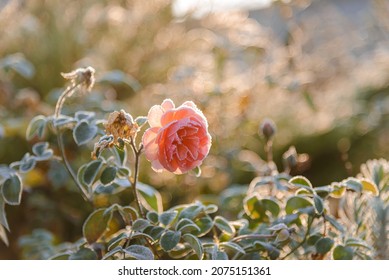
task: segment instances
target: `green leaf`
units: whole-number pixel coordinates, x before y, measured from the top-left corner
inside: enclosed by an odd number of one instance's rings
[[[158,226],[149,226],[143,230],[143,234],[144,233],[150,236],[155,240],[159,239],[164,232],[166,230],[162,227]]]
[[[201,176],[202,172],[201,167],[200,166],[196,166],[193,170],[193,171],[195,175],[195,176],[199,178]]]
[[[306,177],[302,176],[295,176],[289,180],[289,183],[295,185],[296,187],[303,188],[311,192],[311,193],[313,192],[313,188],[311,183]]]
[[[334,242],[331,238],[325,237],[320,239],[315,243],[316,251],[317,253],[325,255],[323,254],[325,254],[331,250],[334,244]]]
[[[274,225],[268,229],[268,230],[276,232],[281,230],[284,229],[288,229],[288,227],[283,223],[279,223],[275,225]]]
[[[228,234],[229,235],[234,235],[235,233],[235,228],[229,224],[229,223],[224,217],[220,216],[216,216],[214,219],[214,223],[216,227],[224,233]]]
[[[272,244],[260,241],[255,241],[254,244],[255,248],[260,249],[258,250],[266,251],[271,260],[272,258],[273,260],[278,258],[280,254],[280,250],[274,246]]]
[[[155,212],[155,211],[152,211],[148,212],[146,216],[149,221],[155,224],[159,222],[159,217],[158,213]]]
[[[146,220],[142,219],[138,219],[133,223],[132,227],[132,230],[136,231],[140,231],[140,232],[144,230],[144,229],[150,225],[150,222]]]
[[[160,240],[160,244],[163,250],[167,252],[171,250],[179,243],[181,235],[181,232],[178,231],[174,232],[176,231],[166,230],[162,235]]]
[[[160,194],[157,190],[150,186],[142,183],[138,182],[137,187],[138,192],[139,192],[142,204],[147,210],[151,211],[155,211],[158,213],[163,211],[162,199]]]
[[[353,251],[350,247],[339,245],[335,247],[335,248],[333,251],[333,259],[336,260],[352,260],[354,252]]]
[[[11,69],[23,77],[27,79],[28,79],[32,78],[35,73],[35,69],[33,64],[28,60],[25,57],[22,53],[15,53],[13,54],[7,55],[6,57],[0,60],[0,68],[7,70]]]
[[[128,247],[122,250],[131,257],[138,260],[154,260],[154,256],[152,251],[148,248],[144,246],[138,245],[132,245]]]
[[[86,111],[79,111],[75,113],[75,119],[79,122],[83,120],[92,121],[94,119],[95,115],[95,113],[94,112]]]
[[[38,136],[39,140],[43,138],[47,122],[47,121],[46,117],[42,115],[38,115],[31,120],[26,131],[26,139],[29,140],[33,139],[36,136]]]
[[[367,243],[362,240],[354,238],[350,238],[346,240],[345,245],[349,247],[363,247],[363,248],[371,250],[372,249]]]
[[[324,199],[328,196],[331,190],[332,189],[328,186],[320,186],[322,187],[318,187],[314,188],[315,193],[320,197]]]
[[[285,210],[287,214],[292,214],[297,210],[308,207],[312,206],[312,203],[308,200],[305,198],[301,196],[291,196],[287,201],[286,205]]]
[[[330,196],[334,198],[339,198],[343,197],[343,196],[346,192],[346,186],[342,184],[337,183],[333,183],[331,184],[332,190]]]
[[[171,224],[177,216],[178,215],[178,211],[168,211],[161,213],[159,216],[159,221],[165,226],[167,226]]]
[[[95,242],[100,238],[101,238],[107,229],[112,216],[112,212],[105,214],[105,209],[103,208],[101,209],[95,210],[92,214],[91,213],[85,222],[84,221],[83,230],[83,234],[89,244],[91,244]]]
[[[184,236],[183,234],[183,239],[187,242],[188,242],[191,248],[193,249],[197,256],[199,260],[201,260],[203,255],[203,249],[201,243],[198,238],[194,236],[191,234],[185,234]]]
[[[62,115],[58,117],[59,118],[54,119],[53,123],[55,127],[59,127],[64,126],[71,123],[75,123],[77,121],[73,118],[68,116]]]
[[[178,219],[182,219],[185,218],[193,220],[196,217],[204,210],[204,206],[200,204],[192,204],[181,211],[179,215]]]
[[[78,122],[73,131],[73,137],[78,146],[88,143],[96,136],[98,130],[97,126],[93,124],[89,124],[87,120],[83,120],[79,122]]]
[[[21,180],[18,175],[15,174],[5,180],[1,189],[4,200],[7,204],[12,205],[19,205],[21,201],[22,189],[22,185]]]
[[[112,251],[114,248],[121,247],[128,239],[130,235],[129,233],[125,232],[121,232],[121,233],[109,240],[108,244],[107,245],[108,251]]]
[[[117,168],[112,166],[109,166],[105,168],[100,177],[100,180],[102,184],[106,185],[110,183],[115,179],[117,171]]]
[[[100,160],[95,160],[88,163],[84,172],[83,181],[85,184],[90,185],[95,181],[96,177],[100,170],[102,166],[102,161]]]
[[[290,237],[290,233],[288,229],[283,229],[278,232],[275,242],[278,243],[280,243],[285,241],[289,239]]]
[[[318,233],[316,233],[312,234],[312,235],[308,237],[307,242],[308,245],[310,246],[314,246],[318,240],[322,238],[322,234]]]
[[[317,214],[319,215],[323,214],[324,210],[324,203],[322,199],[322,198],[315,194],[313,198],[314,202],[314,206]]]
[[[228,256],[226,252],[220,251],[216,245],[215,245],[213,250],[212,253],[212,260],[228,260]]]
[[[347,179],[342,181],[342,184],[346,185],[347,189],[354,191],[359,193],[362,192],[362,185],[357,179],[353,178],[349,178]]]
[[[53,149],[49,149],[49,143],[47,142],[38,142],[40,143],[36,143],[32,148],[33,153],[36,155],[36,159],[39,160],[44,161],[42,160],[47,160],[52,157],[53,153]]]
[[[78,251],[70,255],[69,260],[97,260],[97,253],[92,250],[88,248],[80,248]]]
[[[108,259],[112,257],[116,254],[120,252],[123,252],[123,248],[121,246],[117,246],[119,247],[116,247],[108,252],[103,256],[103,260],[104,260]]]
[[[345,231],[344,227],[333,217],[329,215],[325,215],[325,219],[334,227],[338,230],[338,231],[343,232]]]
[[[133,121],[138,125],[139,129],[140,128],[145,124],[147,123],[148,118],[144,116],[140,116],[138,117]]]
[[[138,214],[137,210],[130,206],[126,206],[119,209],[119,214],[122,215],[124,221],[128,220],[133,221],[134,221],[138,218],[139,214]]]
[[[233,252],[234,254],[237,253],[245,254],[246,253],[244,249],[239,245],[235,243],[231,242],[223,242],[219,244],[219,247],[225,250],[225,251],[229,250]]]
[[[4,226],[8,231],[10,231],[6,216],[5,207],[5,202],[1,193],[0,194],[0,225]]]
[[[362,190],[366,192],[368,192],[375,196],[377,196],[379,195],[379,191],[377,185],[373,182],[369,180],[365,179],[361,179],[360,181],[362,185]]]
[[[176,225],[176,229],[177,231],[181,231],[183,233],[192,233],[196,234],[200,232],[200,229],[193,221],[186,218],[184,218],[180,220],[179,221]]]
[[[213,204],[209,204],[211,205],[207,205],[205,208],[205,213],[210,214],[216,213],[218,210],[218,206]]]
[[[196,220],[195,223],[199,228],[200,229],[198,233],[196,235],[199,237],[201,237],[207,234],[213,227],[213,220],[208,216],[206,216]]]
[[[255,219],[260,219],[261,221],[268,222],[270,219],[270,213],[273,217],[277,217],[280,211],[280,208],[278,204],[274,201],[270,199],[260,199],[258,195],[254,194],[244,200],[244,209],[246,213],[250,218]]]
[[[69,260],[69,259],[71,255],[72,254],[66,253],[61,253],[56,255],[55,255],[50,258],[50,260]]]
[[[124,167],[120,167],[122,168],[119,168],[117,172],[119,176],[120,177],[124,177],[128,178],[130,176],[131,172],[128,168]]]
[[[32,156],[28,153],[26,153],[23,158],[20,162],[19,171],[23,173],[26,173],[30,171],[34,168],[36,164],[36,160],[34,156]]]

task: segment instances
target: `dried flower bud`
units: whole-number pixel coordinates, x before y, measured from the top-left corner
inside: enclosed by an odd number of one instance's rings
[[[100,140],[96,143],[94,145],[94,149],[92,153],[91,154],[91,158],[94,159],[98,158],[102,150],[113,146],[114,142],[114,137],[111,135],[104,135],[104,136],[100,138]]]
[[[89,91],[91,90],[94,84],[95,80],[94,76],[95,70],[95,69],[89,66],[90,67],[83,68],[79,68],[71,72],[67,73],[61,73],[62,76],[66,79],[70,80],[73,86],[74,85],[80,85],[84,87]]]
[[[119,143],[120,139],[128,139],[136,136],[137,132],[139,131],[139,127],[137,123],[133,119],[131,115],[127,113],[123,110],[119,111],[121,112],[115,111],[109,115],[108,120],[105,126],[106,133],[113,136],[115,143]]]
[[[271,139],[275,134],[277,129],[275,124],[271,119],[265,118],[267,119],[264,119],[260,126],[260,132],[259,130],[260,135],[263,135],[267,141]]]

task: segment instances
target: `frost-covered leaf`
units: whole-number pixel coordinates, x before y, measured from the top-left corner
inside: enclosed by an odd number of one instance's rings
[[[112,216],[112,212],[106,213],[105,214],[105,209],[99,209],[92,212],[84,223],[83,228],[83,234],[87,241],[87,242],[91,244],[95,242],[104,234],[107,229]]]
[[[33,139],[36,135],[39,139],[42,139],[43,138],[47,122],[47,121],[46,117],[42,115],[38,115],[31,120],[26,131],[26,139],[29,140]]]
[[[4,200],[7,204],[12,205],[19,205],[21,201],[22,189],[22,185],[20,177],[18,175],[14,174],[5,180],[1,189]]]
[[[171,250],[179,243],[181,236],[181,232],[179,231],[175,231],[167,230],[167,231],[163,233],[160,240],[160,244],[163,250],[167,252]]]
[[[132,245],[128,247],[122,250],[131,257],[138,260],[153,260],[154,258],[154,256],[151,250],[148,248],[144,246],[140,245]]]
[[[183,234],[183,239],[187,242],[188,242],[190,246],[194,251],[196,254],[198,258],[198,259],[202,259],[203,251],[203,249],[200,241],[198,238],[191,234],[185,234],[184,236]]]
[[[85,120],[81,120],[83,121],[78,122],[73,131],[73,137],[78,146],[85,144],[89,142],[96,136],[98,129],[96,125],[88,123],[89,122]]]

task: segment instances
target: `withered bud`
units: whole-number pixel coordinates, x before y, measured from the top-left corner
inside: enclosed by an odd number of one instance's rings
[[[132,137],[135,137],[140,128],[137,123],[133,120],[132,116],[124,111],[125,110],[120,110],[120,112],[116,111],[112,112],[109,116],[106,125],[105,124],[106,133],[112,135],[115,143],[119,143],[120,139],[128,139]]]
[[[259,134],[264,136],[267,141],[271,140],[271,138],[275,135],[277,128],[274,122],[270,119],[267,118],[263,120],[260,126],[260,129]]]
[[[283,155],[283,163],[284,167],[290,170],[297,166],[298,162],[298,155],[296,150],[294,146],[291,146]]]
[[[83,68],[79,68],[71,72],[67,73],[61,73],[62,76],[66,79],[70,80],[73,86],[74,85],[80,85],[84,87],[89,91],[91,90],[95,82],[95,76],[94,78],[95,69],[89,66],[90,67]]]

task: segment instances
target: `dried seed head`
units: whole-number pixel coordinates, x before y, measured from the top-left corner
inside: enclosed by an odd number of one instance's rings
[[[61,73],[62,76],[66,79],[70,80],[73,86],[74,85],[80,85],[89,91],[91,90],[95,82],[95,76],[94,78],[95,69],[89,66],[90,67],[83,68],[79,68],[71,72],[67,73]]]
[[[115,111],[109,115],[108,120],[105,126],[106,133],[113,136],[115,144],[119,144],[119,139],[128,139],[136,136],[137,132],[139,131],[139,127],[137,123],[133,119],[131,115],[127,113],[123,110],[119,111],[121,112]]]

